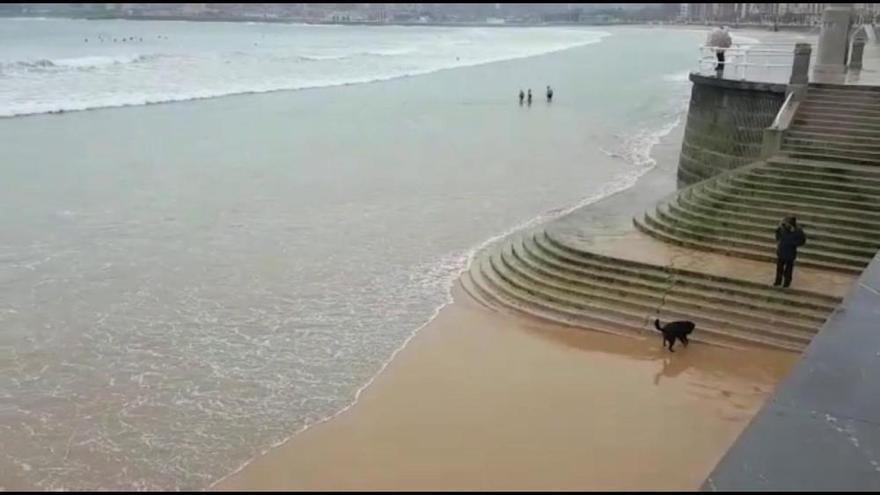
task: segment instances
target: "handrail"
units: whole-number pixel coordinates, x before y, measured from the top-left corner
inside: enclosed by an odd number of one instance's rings
[[[783,131],[787,129],[791,122],[794,114],[797,109],[799,102],[794,99],[795,92],[789,92],[789,93],[773,121],[769,127],[769,129]]]
[[[724,65],[733,69],[733,76],[742,80],[746,79],[748,69],[757,67],[770,71],[791,68],[793,59],[794,43],[776,43],[772,44],[756,43],[734,43],[729,47],[716,47],[704,45],[699,46],[700,56],[697,61],[698,71],[702,72],[706,66],[710,66],[716,63],[715,54],[722,49],[727,57]]]

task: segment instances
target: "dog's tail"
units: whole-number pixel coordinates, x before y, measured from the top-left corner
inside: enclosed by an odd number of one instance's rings
[[[655,319],[654,321],[654,325],[656,329],[662,332],[663,330],[664,329],[660,326],[660,322],[659,319]]]

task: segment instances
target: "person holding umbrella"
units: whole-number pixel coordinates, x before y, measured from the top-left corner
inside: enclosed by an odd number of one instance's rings
[[[726,48],[729,48],[732,44],[732,39],[726,28],[722,26],[717,28],[708,35],[707,42],[707,46],[714,48],[717,60],[715,69],[718,77],[723,75],[725,60],[724,52]]]

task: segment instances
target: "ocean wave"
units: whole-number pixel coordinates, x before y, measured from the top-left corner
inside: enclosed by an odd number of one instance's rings
[[[354,407],[360,400],[361,395],[377,380],[400,352],[404,350],[420,331],[433,322],[444,308],[453,302],[452,290],[460,278],[480,255],[499,242],[515,234],[562,217],[582,208],[600,201],[634,186],[638,180],[656,166],[656,161],[650,154],[654,146],[658,143],[681,123],[681,112],[675,119],[654,130],[645,133],[646,139],[642,139],[640,152],[644,158],[636,163],[641,167],[625,173],[605,183],[596,192],[573,203],[549,209],[535,216],[491,236],[480,243],[465,250],[450,253],[439,260],[434,265],[417,271],[429,283],[445,286],[445,297],[443,303],[436,307],[428,318],[420,325],[415,328],[381,365],[379,370],[363,385],[355,392],[353,400],[337,412],[302,427],[264,449],[259,454],[244,462],[236,469],[211,483],[208,489],[212,489],[241,471],[258,458],[283,445],[303,432],[313,427],[332,420]]]
[[[162,54],[134,54],[130,55],[104,56],[86,56],[69,58],[24,60],[0,62],[0,69],[9,72],[13,72],[17,69],[26,71],[31,70],[41,71],[54,69],[58,70],[69,69],[90,69],[115,65],[145,63],[150,62],[162,57]]]
[[[688,82],[689,80],[690,70],[684,70],[682,71],[663,75],[662,78],[664,81],[671,82]]]
[[[405,68],[389,66],[385,74],[363,76],[331,77],[323,79],[282,81],[268,84],[258,79],[228,87],[194,88],[174,93],[158,91],[149,93],[141,92],[102,94],[92,93],[89,98],[75,97],[65,93],[60,101],[24,101],[0,106],[0,116],[5,118],[44,114],[189,101],[228,96],[265,93],[371,83],[407,77],[424,75],[440,71],[481,65],[536,56],[601,42],[608,33],[590,31],[591,39],[574,41],[527,52],[490,56],[462,60],[449,54],[431,60],[421,68]],[[29,70],[88,70],[104,66],[123,66],[154,61],[159,58],[172,56],[161,54],[143,54],[114,57],[82,57],[75,59],[20,61],[5,65],[0,62],[0,72],[13,72],[23,67]],[[369,50],[356,52],[361,55],[392,58],[392,53],[403,54],[402,50]],[[326,55],[311,54],[294,56],[301,59],[321,57]]]

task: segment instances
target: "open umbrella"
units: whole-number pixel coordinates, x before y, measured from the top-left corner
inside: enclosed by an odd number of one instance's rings
[[[730,37],[729,33],[719,28],[720,29],[716,29],[709,34],[706,45],[711,47],[728,48],[731,46],[732,42],[731,35]]]

